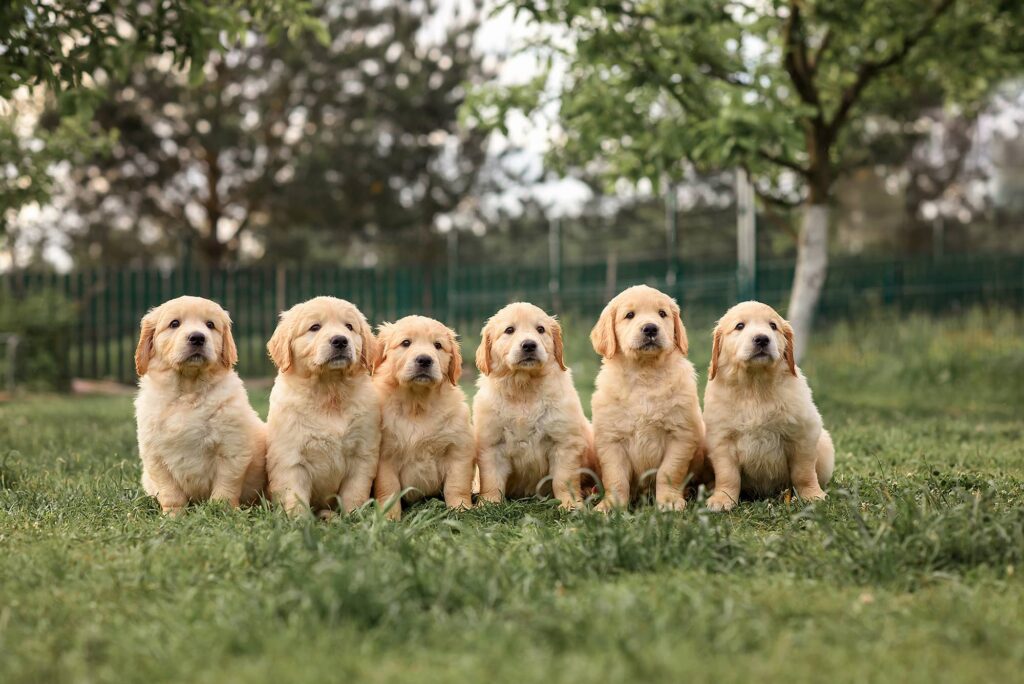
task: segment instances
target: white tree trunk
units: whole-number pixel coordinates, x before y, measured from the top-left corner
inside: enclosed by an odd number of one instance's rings
[[[828,262],[828,239],[829,207],[825,204],[810,204],[805,206],[799,241],[795,274],[787,315],[794,331],[795,345],[795,356],[797,363],[801,361],[808,346],[814,316],[827,274]]]

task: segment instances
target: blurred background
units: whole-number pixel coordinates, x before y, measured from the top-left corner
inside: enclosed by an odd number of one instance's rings
[[[997,0],[909,2],[473,2],[457,0],[73,3],[47,0],[15,0],[0,12],[0,328],[6,393],[133,383],[138,321],[148,308],[184,293],[216,299],[231,312],[244,377],[272,375],[264,346],[282,309],[317,294],[351,299],[374,324],[414,312],[433,316],[458,329],[471,352],[482,321],[509,300],[530,300],[564,317],[585,382],[597,364],[585,337],[605,301],[629,284],[648,283],[678,298],[701,364],[714,320],[739,299],[760,298],[796,320],[809,360],[852,330],[873,329],[876,355],[910,353],[897,331],[909,320],[927,338],[958,336],[957,354],[1024,331],[1024,8]]]

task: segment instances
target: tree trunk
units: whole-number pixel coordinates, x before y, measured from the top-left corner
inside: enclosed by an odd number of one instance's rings
[[[814,316],[827,274],[828,262],[828,231],[830,210],[828,204],[822,202],[805,204],[798,246],[796,270],[787,315],[794,332],[795,356],[797,363],[801,361],[807,348]]]

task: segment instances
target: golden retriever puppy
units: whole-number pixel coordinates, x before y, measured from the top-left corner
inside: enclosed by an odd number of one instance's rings
[[[401,497],[410,502],[442,493],[449,508],[470,507],[476,457],[468,409],[464,394],[457,383],[461,373],[462,358],[456,334],[438,321],[420,316],[408,316],[394,323],[380,325],[378,334],[382,352],[374,372],[374,384],[381,402],[382,426],[380,459],[375,484],[375,497],[391,519],[401,519]]]
[[[592,347],[602,356],[602,366],[596,379],[596,388],[592,400],[593,424],[596,452],[606,496],[597,509],[605,511],[627,505],[630,500],[654,487],[656,503],[663,509],[680,509],[685,505],[684,488],[689,476],[699,474],[703,469],[704,428],[698,400],[695,369],[687,357],[688,343],[679,308],[674,300],[656,289],[642,285],[626,289],[607,304],[591,334]]]
[[[267,464],[270,495],[291,514],[308,509],[327,517],[338,505],[348,513],[367,503],[378,463],[380,435],[380,406],[369,376],[379,348],[365,317],[352,303],[332,297],[317,297],[292,307],[281,315],[280,321],[268,344],[268,353],[279,370],[270,397]]]
[[[707,426],[708,456],[715,474],[715,490],[707,503],[709,510],[718,511],[731,509],[738,502],[741,492],[756,496],[774,495],[793,486],[801,498],[809,500],[823,499],[834,468],[834,450],[830,434],[823,428],[822,419],[814,404],[808,383],[794,361],[792,328],[774,309],[762,303],[750,301],[735,305],[719,321],[714,331],[712,357],[705,395],[704,418]]]
[[[512,303],[500,310],[483,326],[475,363],[481,373],[474,402],[473,418],[480,470],[481,500],[498,503],[504,497],[517,498],[552,493],[566,509],[581,503],[580,468],[591,468],[592,434],[569,370],[564,364],[562,332],[559,323],[541,309],[529,303]]]
[[[264,488],[266,439],[265,426],[249,403],[242,381],[233,369],[238,359],[228,313],[213,301],[183,295],[149,311],[141,321],[141,333],[135,356],[140,388],[135,403],[139,452],[143,466],[142,485],[147,494],[156,498],[165,513],[178,513],[190,502],[221,499],[233,506],[256,501]]]

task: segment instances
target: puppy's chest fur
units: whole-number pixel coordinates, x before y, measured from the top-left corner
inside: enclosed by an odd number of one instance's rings
[[[549,475],[553,466],[554,450],[575,438],[583,446],[584,436],[574,429],[565,416],[566,412],[558,409],[553,398],[549,396],[540,396],[535,399],[501,403],[501,415],[496,416],[491,431],[492,444],[497,458],[506,462],[509,469],[508,494],[512,496],[523,496],[533,494],[540,481]]]
[[[795,448],[797,439],[814,430],[810,417],[794,413],[781,402],[768,400],[758,396],[735,397],[733,420],[725,432],[725,437],[735,444],[741,470],[744,489],[749,491],[749,482],[759,483],[757,494],[778,491],[789,486],[789,460]]]
[[[313,486],[313,499],[334,494],[355,464],[367,462],[369,468],[375,463],[376,447],[375,441],[379,435],[379,412],[375,396],[367,383],[366,387],[356,386],[346,401],[337,404],[319,403],[310,407],[305,400],[296,402],[285,400],[276,402],[273,393],[271,399],[271,413],[268,419],[272,436],[268,458],[268,468],[272,473],[287,467],[300,466],[308,470]]]
[[[420,492],[412,492],[406,495],[407,500],[414,500],[424,495],[430,496],[440,493],[449,466],[448,459],[456,442],[460,426],[463,433],[469,430],[462,426],[467,418],[454,409],[438,411],[412,412],[393,403],[384,407],[382,425],[381,448],[381,459],[390,459],[398,471],[401,487],[415,487]]]
[[[253,419],[231,406],[232,394],[222,387],[217,386],[205,391],[174,396],[170,394],[164,401],[153,401],[144,389],[136,403],[140,450],[143,459],[156,458],[160,460],[182,487],[191,493],[208,495],[219,464],[222,460],[242,458],[247,454],[248,434],[245,421]]]

